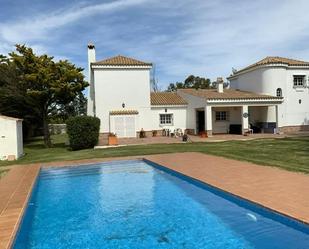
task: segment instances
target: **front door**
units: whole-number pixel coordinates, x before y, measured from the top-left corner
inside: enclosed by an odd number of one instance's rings
[[[197,115],[197,119],[196,117],[197,123],[197,133],[199,134],[200,132],[204,132],[205,130],[205,111],[197,111],[196,113]]]

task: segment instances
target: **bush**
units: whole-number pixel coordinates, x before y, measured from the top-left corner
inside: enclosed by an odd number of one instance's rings
[[[72,117],[67,120],[67,133],[69,138],[70,146],[73,150],[78,150],[83,149],[92,148],[98,143],[100,124],[100,119],[95,117],[87,116],[78,116],[76,117]]]

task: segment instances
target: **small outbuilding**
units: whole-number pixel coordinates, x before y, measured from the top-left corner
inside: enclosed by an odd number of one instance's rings
[[[23,140],[22,123],[22,119],[19,119],[6,116],[0,115],[0,160],[13,160],[17,159],[23,155]]]

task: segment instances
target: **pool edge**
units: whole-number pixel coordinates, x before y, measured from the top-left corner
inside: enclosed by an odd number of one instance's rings
[[[146,158],[143,158],[143,162],[144,161],[152,166],[163,169],[163,170],[173,174],[177,176],[178,177],[185,178],[191,182],[195,182],[202,185],[205,185],[212,188],[222,192],[233,197],[250,203],[251,204],[255,205],[259,208],[267,210],[265,211],[273,212],[278,215],[288,219],[291,219],[292,222],[297,222],[303,225],[308,226],[309,226],[309,222],[305,221],[293,216],[281,211],[279,211],[268,206],[267,206],[255,201],[229,191],[222,188],[209,183],[205,181],[203,181],[188,175],[176,170],[172,169],[167,166],[161,164]]]
[[[1,248],[7,249],[12,248],[16,235],[20,225],[28,203],[30,197],[34,186],[38,176],[40,170],[40,166],[29,166],[25,168],[17,167],[11,170],[8,174],[6,179],[0,182],[3,185],[7,184],[8,191],[6,194],[7,200],[5,204],[1,210],[0,217],[0,231],[2,235],[0,238],[1,240]],[[5,227],[1,226],[1,224],[5,224]],[[7,183],[9,180],[9,186]],[[14,188],[14,182],[16,183]]]
[[[89,160],[82,160],[66,161],[49,163],[18,166],[12,168],[9,173],[0,180],[0,191],[3,184],[3,179],[7,179],[12,173],[11,171],[16,171],[17,168],[26,173],[32,175],[27,171],[33,168],[36,170],[31,183],[29,187],[27,193],[24,193],[26,199],[23,202],[18,215],[14,214],[16,219],[13,229],[10,234],[10,239],[4,243],[0,242],[0,248],[4,248],[6,249],[11,248],[14,244],[15,238],[17,234],[30,197],[31,195],[40,170],[41,168],[56,167],[72,167],[82,165],[88,165],[95,164],[103,162],[115,161],[134,160],[146,160],[156,164],[177,174],[182,175],[187,178],[191,178],[193,180],[210,186],[221,191],[254,204],[260,207],[293,220],[300,223],[305,225],[309,225],[309,222],[300,219],[293,216],[269,207],[262,204],[253,200],[235,194],[231,192],[216,186],[203,181],[197,179],[188,175],[169,168],[168,167],[152,161],[146,158],[148,155],[143,156],[127,157],[117,157],[105,158]],[[14,195],[18,192],[16,188],[11,194],[10,200],[7,204],[8,207],[13,199],[14,201]],[[0,240],[1,242],[1,224],[3,216],[4,210],[0,209]],[[20,178],[19,190],[23,190],[20,192],[25,192],[25,190],[20,187],[22,180],[24,183],[24,174]],[[5,233],[9,233],[6,229]]]

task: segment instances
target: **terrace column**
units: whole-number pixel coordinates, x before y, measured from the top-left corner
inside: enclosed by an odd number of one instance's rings
[[[212,136],[212,107],[208,105],[206,105],[205,108],[205,131],[207,135],[208,136]]]
[[[276,118],[276,133],[279,134],[280,134],[280,129],[281,123],[280,125],[279,110],[279,106],[277,105],[275,106]]]
[[[241,113],[242,127],[242,132],[244,135],[247,131],[248,133],[249,127],[249,122],[248,107],[247,105],[243,105],[241,109]]]

